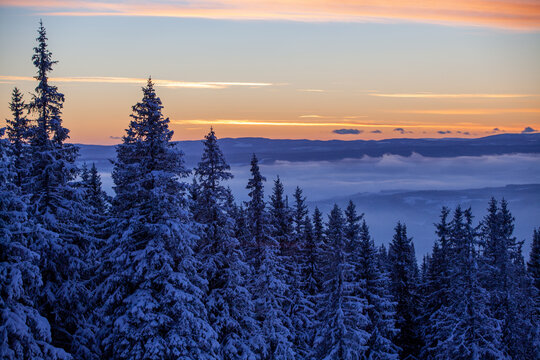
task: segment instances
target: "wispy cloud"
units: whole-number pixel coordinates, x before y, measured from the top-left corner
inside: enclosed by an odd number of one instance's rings
[[[321,121],[309,120],[289,120],[285,119],[277,120],[265,120],[243,119],[175,119],[170,122],[179,125],[229,125],[252,126],[294,126],[317,127],[339,127],[348,128],[352,127],[371,128],[400,128],[405,125],[402,123],[365,122],[353,121],[331,121],[325,120]],[[407,124],[406,127],[411,128],[440,128],[443,126],[447,128],[452,126],[437,124],[432,124],[419,123],[415,124]],[[319,116],[308,116],[315,119],[320,117]],[[412,131],[407,131],[407,133],[412,133]],[[376,131],[381,131],[377,129]]]
[[[394,111],[396,112],[414,114],[441,115],[493,115],[515,113],[540,113],[540,108],[494,108],[492,109],[489,108],[485,109],[448,109],[426,110],[404,110]]]
[[[271,83],[257,82],[193,82],[157,79],[153,79],[154,85],[169,88],[181,88],[204,89],[223,89],[233,87],[265,87],[275,85]],[[119,84],[133,84],[137,85],[146,84],[147,79],[141,78],[117,77],[101,77],[54,77],[50,78],[50,82],[67,83],[96,83]],[[0,82],[35,81],[34,77],[20,76],[8,76],[0,75]]]
[[[321,89],[298,89],[298,91],[305,92],[321,93],[326,92],[325,90]]]
[[[437,131],[437,133],[442,135],[447,134],[449,134],[453,132],[449,130],[439,130],[441,131]]]
[[[380,130],[374,130],[370,132],[376,134],[380,134],[383,132]]]
[[[449,98],[447,99],[480,98],[489,98],[498,99],[515,98],[536,97],[540,95],[536,94],[496,94],[476,93],[448,94],[426,93],[369,93],[368,95],[376,97],[397,98],[429,98],[442,99]]]
[[[338,126],[362,126],[364,127],[381,126],[385,125],[366,124],[362,124],[346,122],[324,122],[302,121],[275,120],[271,121],[259,120],[237,119],[187,119],[185,120],[176,120],[170,121],[174,124],[191,124],[206,125],[210,124],[229,125],[263,126],[312,126],[310,127],[319,126],[323,127]]]
[[[2,0],[2,6],[23,7],[49,15],[68,16],[146,16],[249,20],[333,21],[366,22],[415,22],[451,25],[482,26],[507,29],[540,30],[540,2],[532,0],[440,0],[436,1],[396,0],[383,1],[377,0],[336,0],[332,1],[318,0],[261,0],[257,1],[245,0],[222,0],[202,1],[188,0],[182,1],[158,0],[150,2],[113,0],[109,1],[71,0]]]
[[[358,115],[338,116],[321,115],[313,114],[308,114],[306,115],[300,115],[299,118],[311,118],[330,119],[356,119],[365,118],[368,116],[366,115]]]

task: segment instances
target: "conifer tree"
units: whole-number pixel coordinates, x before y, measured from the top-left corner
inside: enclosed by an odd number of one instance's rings
[[[407,232],[406,225],[398,222],[393,239],[389,246],[388,255],[390,268],[391,291],[396,304],[396,326],[399,330],[395,343],[401,349],[400,354],[400,358],[417,357],[421,347],[420,331],[417,320],[419,313],[418,282],[418,269],[412,243],[412,239],[407,236]]]
[[[296,187],[294,195],[293,226],[294,224],[294,236],[298,242],[305,234],[306,217],[308,214],[308,210],[306,204],[305,205],[306,200],[300,187]]]
[[[26,200],[16,183],[18,175],[16,164],[16,156],[12,154],[6,140],[0,138],[0,306],[0,357],[7,360],[26,359],[71,359],[70,355],[63,350],[52,345],[50,325],[48,321],[40,312],[36,303],[36,295],[43,284],[39,264],[40,255],[32,249],[32,234],[43,231],[28,217]],[[0,137],[3,135],[3,129],[0,129]],[[15,153],[17,153],[16,147],[12,145]]]
[[[275,231],[270,221],[270,217],[265,208],[263,183],[265,179],[260,173],[257,157],[253,155],[251,162],[251,175],[247,187],[250,199],[247,205],[247,216],[250,226],[250,242],[255,249],[253,253],[255,260],[253,264],[255,273],[253,282],[251,286],[254,297],[256,315],[259,325],[259,330],[257,342],[260,346],[258,350],[258,358],[265,359],[294,359],[295,355],[291,338],[290,326],[284,312],[285,299],[288,289],[287,284],[282,280],[285,272],[284,264],[279,261],[280,245],[272,235]]]
[[[75,162],[79,149],[73,145],[65,143],[69,136],[69,130],[62,126],[61,112],[65,96],[58,92],[57,87],[49,84],[48,75],[56,61],[52,61],[52,54],[48,49],[46,31],[40,21],[37,40],[39,44],[34,49],[33,62],[37,69],[36,79],[38,83],[28,108],[36,115],[35,124],[30,130],[30,167],[26,182],[30,196],[30,214],[46,232],[37,233],[33,243],[40,256],[40,266],[43,280],[43,284],[38,302],[40,311],[47,317],[51,326],[53,344],[63,348],[78,358],[88,358],[93,357],[91,325],[86,321],[90,309],[85,304],[90,295],[85,283],[88,276],[88,250],[92,247],[93,238],[91,232],[84,224],[87,213],[81,194],[72,183],[78,172]]]
[[[442,207],[440,217],[440,222],[435,224],[437,239],[433,247],[432,253],[427,260],[425,275],[423,283],[424,300],[422,306],[422,326],[424,345],[422,351],[422,355],[427,358],[432,355],[428,352],[434,348],[437,338],[437,324],[429,318],[434,314],[444,305],[448,304],[451,296],[450,289],[452,278],[451,279],[450,268],[451,264],[450,259],[450,225],[448,219],[450,211],[447,207]]]
[[[226,360],[254,358],[257,346],[252,340],[257,331],[257,325],[253,315],[254,307],[251,299],[251,295],[247,288],[247,277],[251,275],[249,267],[244,260],[244,255],[239,242],[234,236],[233,201],[231,192],[221,184],[232,177],[229,167],[220,149],[213,128],[209,133],[205,138],[202,158],[195,170],[195,174],[199,180],[199,195],[197,203],[199,221],[203,226],[201,239],[200,254],[202,258],[203,270],[208,282],[206,305],[210,322],[217,334],[217,338],[220,345],[219,358]]]
[[[533,284],[539,294],[540,292],[540,228],[534,229],[533,234],[531,249],[529,259],[527,266],[529,273],[532,278]],[[538,307],[540,304],[537,304]]]
[[[395,304],[390,293],[390,284],[387,275],[381,271],[378,265],[377,252],[365,220],[363,220],[358,233],[358,240],[359,244],[356,271],[356,278],[358,282],[359,290],[358,297],[365,299],[367,304],[366,311],[369,321],[366,327],[366,331],[370,334],[362,358],[367,359],[398,359],[398,349],[393,340],[397,332],[395,325]]]
[[[427,344],[432,348],[427,352],[433,354],[428,358],[439,359],[503,359],[507,358],[502,350],[500,324],[492,315],[488,303],[488,293],[482,287],[479,280],[479,275],[476,232],[472,225],[472,215],[470,209],[464,211],[458,206],[454,212],[454,216],[449,226],[450,230],[449,239],[449,259],[450,267],[449,271],[451,278],[449,293],[453,295],[435,311],[430,320],[434,323],[435,330],[432,336],[432,341]]]
[[[502,332],[503,336],[502,340],[505,351],[512,358],[527,357],[534,351],[531,346],[525,346],[525,344],[532,344],[536,326],[531,322],[533,310],[529,282],[526,274],[521,247],[522,243],[517,241],[513,235],[514,225],[514,219],[509,210],[507,202],[503,199],[498,207],[497,202],[493,197],[489,204],[488,213],[482,221],[482,243],[483,249],[481,261],[482,268],[481,273],[484,285],[489,294],[489,302],[491,310],[495,318],[501,321]]]
[[[10,109],[12,113],[12,119],[6,119],[7,129],[7,135],[11,143],[11,155],[14,158],[13,163],[16,172],[16,176],[14,180],[16,185],[21,188],[24,180],[28,174],[28,170],[29,152],[28,145],[30,133],[30,122],[25,115],[26,109],[22,94],[16,86],[12,93],[12,98],[10,104]]]
[[[208,323],[207,314],[203,301],[206,283],[196,270],[200,268],[193,250],[196,239],[193,233],[185,195],[187,184],[181,180],[189,173],[184,167],[183,154],[170,142],[174,132],[169,129],[169,119],[163,117],[161,100],[155,93],[153,82],[149,79],[143,90],[143,99],[133,106],[132,119],[121,144],[117,146],[117,157],[113,172],[116,196],[113,202],[113,227],[109,245],[104,249],[105,259],[101,269],[108,275],[97,291],[102,303],[99,314],[103,320],[100,334],[104,358],[120,359],[214,359],[217,345],[215,332]]]
[[[329,216],[326,234],[328,245],[324,258],[324,271],[326,275],[323,287],[324,291],[320,304],[318,316],[320,320],[313,356],[318,359],[341,360],[360,359],[362,354],[367,348],[367,344],[370,334],[365,330],[369,322],[366,312],[367,304],[365,300],[353,295],[356,285],[353,281],[354,267],[349,261],[350,256],[345,235],[345,221],[341,210],[336,204]]]
[[[324,227],[322,214],[318,208],[316,206],[313,215],[313,234],[314,238],[317,243],[323,243],[324,241],[325,234],[324,233]]]
[[[252,264],[257,272],[260,264],[259,261],[261,258],[262,244],[264,244],[265,236],[269,234],[269,228],[267,216],[265,211],[264,190],[263,182],[267,179],[261,175],[256,155],[254,153],[251,160],[251,176],[246,187],[249,191],[249,200],[246,204],[247,217],[250,236],[248,247],[248,257],[252,260]]]

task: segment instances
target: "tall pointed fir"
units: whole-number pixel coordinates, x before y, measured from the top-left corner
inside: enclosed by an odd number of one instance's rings
[[[353,295],[358,285],[354,281],[354,265],[349,262],[350,257],[345,231],[345,221],[341,210],[336,204],[329,215],[326,233],[328,245],[327,251],[324,255],[325,262],[324,266],[325,280],[323,285],[324,293],[320,302],[318,317],[320,321],[316,338],[313,357],[319,359],[338,360],[351,360],[361,359],[361,356],[367,348],[367,344],[370,334],[365,330],[369,322],[366,312],[367,304],[365,300]]]
[[[358,254],[355,274],[359,287],[358,297],[365,299],[367,304],[366,311],[369,321],[366,327],[367,332],[370,334],[362,359],[398,359],[398,347],[392,342],[398,331],[395,327],[395,304],[390,293],[390,284],[386,273],[379,269],[377,253],[374,243],[369,233],[369,229],[364,219],[358,231]]]
[[[283,275],[285,271],[283,263],[279,261],[280,245],[272,235],[275,231],[270,223],[270,217],[265,208],[263,181],[266,179],[260,174],[257,157],[253,155],[251,162],[251,175],[247,187],[250,199],[247,204],[247,218],[250,225],[250,242],[252,249],[251,254],[254,258],[253,266],[255,272],[253,282],[251,286],[254,298],[256,315],[259,325],[258,339],[259,347],[257,357],[261,359],[294,359],[295,355],[291,341],[291,333],[283,310],[287,291],[287,286],[283,279]]]
[[[209,320],[216,333],[219,344],[219,358],[224,360],[245,359],[254,359],[257,348],[252,340],[257,331],[256,319],[252,316],[254,308],[247,286],[247,280],[251,273],[238,239],[234,235],[233,202],[231,193],[221,183],[232,178],[229,167],[218,145],[214,130],[212,128],[203,142],[204,148],[202,158],[195,170],[195,174],[198,178],[199,190],[197,201],[198,222],[203,226],[200,242],[200,254],[203,266],[203,272],[208,282],[206,304]]]
[[[188,173],[184,166],[183,155],[171,141],[174,132],[169,129],[169,119],[163,117],[161,100],[155,93],[153,82],[149,79],[143,90],[143,99],[133,106],[132,119],[121,144],[117,146],[117,159],[114,164],[113,174],[116,196],[113,202],[112,236],[103,252],[104,256],[102,271],[108,275],[96,292],[102,302],[100,314],[103,320],[100,335],[104,359],[214,359],[217,345],[215,332],[208,323],[206,310],[203,302],[205,281],[198,273],[199,265],[193,251],[196,239],[191,230],[191,221],[185,197],[186,185],[182,180]]]
[[[92,349],[93,334],[90,330],[91,326],[87,320],[90,310],[86,304],[89,294],[85,281],[88,277],[87,257],[93,241],[90,230],[85,227],[86,209],[82,200],[82,195],[72,183],[78,172],[75,162],[79,148],[65,142],[68,138],[69,130],[62,126],[61,112],[65,96],[57,91],[57,87],[49,84],[48,75],[56,61],[52,61],[52,55],[47,46],[46,30],[40,21],[37,40],[38,44],[34,49],[33,62],[37,69],[36,79],[38,83],[28,109],[36,116],[35,124],[30,131],[30,167],[26,181],[30,195],[30,214],[46,232],[37,233],[37,238],[33,240],[36,249],[40,256],[40,264],[43,280],[39,302],[40,311],[47,317],[51,325],[53,344],[63,348],[78,358],[91,358],[94,353]]]
[[[502,348],[501,339],[500,322],[492,316],[488,303],[488,293],[480,284],[477,249],[478,243],[476,231],[472,225],[472,215],[470,209],[464,211],[458,206],[449,227],[449,272],[451,279],[448,290],[451,295],[430,318],[434,325],[435,330],[432,334],[431,340],[428,344],[431,348],[427,353],[431,354],[429,359],[508,359]]]
[[[532,304],[532,296],[522,253],[522,243],[517,241],[513,235],[514,225],[514,219],[509,210],[507,202],[503,199],[499,205],[493,197],[489,203],[488,212],[482,222],[482,244],[483,250],[481,260],[481,275],[486,289],[489,293],[490,307],[493,314],[501,322],[505,352],[512,358],[527,358],[535,352],[533,346],[536,330],[532,315],[534,311]]]
[[[540,228],[534,229],[533,233],[531,249],[529,259],[527,265],[528,271],[532,279],[534,287],[536,288],[537,294],[540,294]],[[540,306],[540,303],[537,303],[537,306]]]
[[[429,318],[437,313],[441,307],[448,304],[452,295],[450,292],[451,279],[450,268],[451,264],[450,257],[450,226],[448,218],[450,211],[447,207],[442,207],[440,217],[440,222],[435,224],[437,239],[433,247],[432,253],[427,259],[423,285],[423,293],[424,297],[422,305],[422,313],[421,317],[424,346],[422,350],[422,357],[427,358],[434,355],[432,352],[438,339],[437,328],[437,324]]]
[[[293,228],[292,235],[293,247],[292,260],[295,267],[295,280],[292,284],[293,296],[292,298],[291,319],[295,333],[294,342],[298,359],[305,358],[309,358],[314,341],[317,322],[316,323],[315,295],[319,292],[317,288],[315,271],[317,266],[316,254],[317,250],[313,235],[313,228],[306,204],[306,200],[300,187],[296,187],[294,194],[294,204],[292,210],[292,218]]]
[[[417,276],[418,272],[418,268],[412,244],[412,239],[407,236],[407,232],[406,225],[398,222],[393,239],[389,246],[388,254],[391,286],[391,292],[396,302],[396,326],[399,330],[395,343],[401,349],[400,353],[400,357],[404,359],[408,357],[414,358],[418,356],[421,345],[420,331],[417,320],[419,313],[418,280]]]
[[[28,170],[29,152],[28,145],[30,133],[30,122],[26,115],[26,106],[23,100],[23,96],[19,89],[15,87],[12,93],[12,98],[10,104],[10,109],[12,113],[12,119],[6,119],[7,129],[7,135],[11,144],[11,152],[14,159],[13,162],[15,173],[16,171],[15,183],[18,187],[22,187],[23,181],[28,174]]]
[[[39,265],[40,255],[32,249],[32,234],[41,231],[28,216],[26,198],[22,194],[16,183],[18,179],[15,155],[13,155],[7,141],[0,138],[0,306],[2,310],[0,314],[0,357],[7,360],[24,359],[72,359],[65,351],[52,345],[50,325],[47,319],[41,315],[36,302],[36,295],[43,284]],[[3,135],[3,129],[0,129],[0,137]]]

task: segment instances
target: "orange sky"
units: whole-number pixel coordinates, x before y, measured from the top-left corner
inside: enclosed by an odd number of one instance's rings
[[[19,1],[0,0],[0,47],[4,50],[0,62],[0,119],[10,117],[8,104],[13,86],[21,88],[28,100],[35,84],[31,59],[39,17],[44,18],[53,57],[59,61],[50,78],[66,96],[63,118],[74,142],[107,144],[118,142],[128,124],[131,106],[141,98],[140,87],[151,74],[177,139],[200,139],[213,125],[220,137],[262,136],[276,138],[341,139],[380,139],[394,137],[432,137],[465,136],[476,137],[505,132],[521,132],[525,127],[540,128],[540,1],[465,1],[391,1],[253,1],[241,0],[200,2],[194,1]]]

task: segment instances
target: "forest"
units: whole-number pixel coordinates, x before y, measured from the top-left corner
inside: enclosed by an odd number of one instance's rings
[[[131,118],[113,163],[114,198],[104,192],[96,165],[77,165],[78,147],[68,142],[69,130],[62,126],[63,94],[48,80],[55,63],[47,43],[46,31],[41,23],[32,60],[36,70],[36,89],[28,101],[16,87],[9,105],[12,113],[0,140],[0,358],[5,359],[250,359],[320,359],[335,360],[386,359],[536,359],[540,357],[540,228],[532,230],[532,251],[524,256],[521,242],[513,234],[515,220],[505,199],[491,199],[486,216],[476,220],[470,208],[441,209],[439,221],[433,228],[434,245],[430,254],[418,260],[405,223],[389,224],[395,235],[384,245],[376,246],[361,210],[352,202],[343,210],[336,205],[329,214],[309,211],[301,188],[288,195],[278,176],[265,196],[266,178],[261,173],[256,154],[252,154],[248,202],[237,203],[226,182],[233,178],[213,128],[208,130],[199,164],[193,169],[186,169],[182,153],[172,143],[172,132],[151,78],[142,89],[142,99],[133,106]]]

